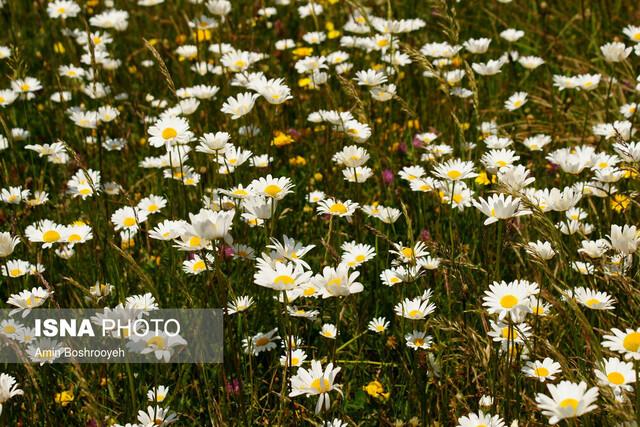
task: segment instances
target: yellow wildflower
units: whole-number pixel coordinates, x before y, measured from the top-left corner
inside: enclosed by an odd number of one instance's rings
[[[382,384],[379,381],[375,380],[370,382],[370,383],[363,387],[363,390],[367,392],[371,396],[378,399],[385,400],[389,398],[390,394],[389,392],[385,392]]]
[[[631,200],[628,196],[621,194],[615,194],[610,201],[611,207],[614,211],[618,212],[622,212],[624,211],[629,207]]]
[[[273,145],[277,147],[281,147],[283,146],[290,145],[294,140],[291,136],[280,131],[275,131],[274,134],[275,135],[271,142],[271,145]]]
[[[59,404],[64,407],[65,407],[74,400],[74,395],[72,387],[71,389],[63,391],[60,393],[56,393],[54,398],[55,402]]]

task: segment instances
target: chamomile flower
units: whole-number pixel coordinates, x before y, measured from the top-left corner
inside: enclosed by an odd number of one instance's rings
[[[474,206],[483,213],[489,217],[484,221],[484,225],[489,225],[501,219],[506,219],[531,214],[530,210],[521,207],[521,200],[518,198],[512,198],[512,196],[501,194],[495,194],[486,199],[480,198],[476,201],[473,201]]]
[[[245,92],[237,95],[237,97],[229,97],[223,105],[221,111],[226,114],[231,115],[231,120],[236,120],[243,116],[247,114],[253,109],[255,102],[260,96],[259,94],[253,94],[249,92]]]
[[[394,308],[395,314],[402,317],[413,320],[421,320],[435,311],[437,305],[430,303],[429,299],[416,298],[412,299],[406,298],[402,302],[397,304]]]
[[[24,189],[20,186],[16,187],[4,188],[0,190],[0,200],[6,203],[15,205],[19,204],[27,199],[31,193],[31,191],[27,189]]]
[[[360,86],[377,86],[382,84],[387,81],[387,77],[384,73],[369,69],[370,70],[357,71],[355,79]]]
[[[309,265],[301,259],[307,254],[307,253],[315,247],[315,245],[305,245],[283,234],[283,241],[282,243],[276,239],[271,239],[272,244],[265,247],[275,250],[278,256],[279,257],[293,262],[302,264],[305,268],[309,268]]]
[[[300,367],[307,359],[307,355],[305,351],[301,349],[296,349],[291,351],[290,362],[289,361],[289,353],[287,350],[280,358],[280,366],[296,367]]]
[[[432,341],[432,337],[428,335],[423,331],[414,330],[410,333],[405,335],[405,341],[407,346],[413,350],[428,349],[431,347]]]
[[[277,328],[275,328],[270,331],[266,333],[261,332],[257,334],[250,338],[246,338],[242,340],[242,346],[246,354],[252,353],[255,356],[264,351],[270,351],[277,347],[276,343],[275,341],[279,340],[281,336],[276,336]]]
[[[274,178],[270,175],[255,180],[251,183],[251,187],[256,193],[275,200],[281,200],[288,194],[292,193],[292,189],[294,186],[289,178],[285,177]]]
[[[13,252],[16,246],[20,243],[20,239],[16,236],[11,236],[10,232],[0,232],[0,258],[10,256]]]
[[[577,301],[577,302],[586,307],[595,310],[614,310],[615,299],[609,295],[607,293],[582,287],[578,287],[573,290],[573,296]]]
[[[614,63],[623,61],[631,54],[632,48],[630,47],[626,47],[624,43],[620,42],[610,42],[600,47],[601,52],[606,61],[610,63]]]
[[[509,111],[514,111],[520,108],[526,104],[528,100],[528,94],[525,92],[516,92],[508,98],[505,104],[505,108]]]
[[[65,242],[71,245],[82,243],[84,243],[93,238],[93,235],[91,227],[81,222],[79,222],[65,227],[64,231],[63,238]]]
[[[62,242],[65,230],[64,226],[57,224],[50,220],[46,219],[28,226],[25,230],[25,234],[29,241],[36,243],[41,243],[43,248],[49,248],[56,243]]]
[[[162,403],[166,398],[169,392],[169,387],[162,385],[157,386],[151,389],[147,392],[147,397],[148,401],[158,403]]]
[[[458,181],[475,177],[478,175],[474,170],[474,166],[472,162],[468,161],[463,161],[458,159],[454,159],[435,166],[433,171],[434,175],[444,180],[453,181]]]
[[[394,254],[397,260],[397,264],[401,263],[406,264],[410,264],[414,263],[421,258],[429,255],[426,245],[422,241],[418,241],[412,246],[405,246],[402,242],[393,244],[393,249],[388,252]]]
[[[608,386],[612,388],[616,391],[622,390],[627,392],[632,390],[631,384],[635,383],[636,379],[636,373],[631,362],[624,362],[617,358],[611,357],[612,358],[602,360],[600,364],[599,369],[595,369],[594,372],[600,386]]]
[[[606,236],[609,238],[612,248],[624,255],[627,255],[635,253],[640,242],[640,233],[638,233],[636,226],[631,226],[627,225],[621,226],[613,224],[611,227],[610,235]]]
[[[137,421],[138,420],[142,426],[155,426],[164,427],[174,423],[178,420],[176,413],[171,411],[169,407],[165,408],[158,406],[148,406],[146,412],[142,410],[138,411]]]
[[[350,271],[350,267],[345,264],[340,264],[336,267],[324,267],[323,272],[313,277],[312,282],[321,290],[323,298],[338,297],[346,296],[361,292],[364,288],[362,284],[356,281],[360,274],[358,271]]]
[[[116,231],[125,230],[135,234],[139,227],[139,225],[147,220],[148,213],[136,207],[132,207],[126,206],[127,207],[120,208],[113,213],[111,217],[111,221]]]
[[[136,207],[142,211],[146,211],[148,215],[159,213],[167,205],[167,201],[164,197],[155,195],[152,194],[140,200],[140,201]]]
[[[326,338],[333,339],[335,339],[338,333],[336,326],[332,324],[323,324],[320,333],[320,335]]]
[[[330,398],[329,393],[335,390],[342,395],[341,386],[335,383],[335,378],[341,369],[330,363],[323,369],[320,361],[312,360],[310,370],[300,367],[296,373],[290,380],[291,388],[290,397],[295,397],[300,395],[311,396],[319,396],[314,412],[319,413],[323,408],[327,411],[330,407]]]
[[[193,134],[189,129],[189,124],[187,120],[181,117],[171,116],[160,120],[151,127],[149,129],[149,144],[156,147],[170,146],[174,144],[186,144],[193,138]]]
[[[23,260],[17,259],[12,260],[8,260],[6,264],[2,267],[1,271],[3,276],[11,278],[18,278],[30,273],[31,265],[29,262]]]
[[[319,201],[316,209],[319,214],[324,214],[332,216],[345,217],[351,217],[355,211],[359,206],[359,204],[351,201],[352,200],[347,200],[343,202],[336,199],[331,198],[327,198],[327,199]]]
[[[325,193],[321,191],[313,191],[308,194],[307,199],[309,203],[317,203],[322,200],[326,197]]]
[[[493,340],[493,341],[501,343],[503,349],[510,349],[512,343],[519,344],[523,344],[527,340],[528,340],[531,334],[531,327],[527,324],[523,322],[519,323],[507,323],[490,321],[491,330],[488,334]]]
[[[587,390],[587,385],[584,381],[578,384],[567,381],[562,381],[558,385],[548,384],[547,386],[550,396],[542,393],[538,393],[535,398],[538,407],[545,416],[549,417],[549,424],[554,425],[564,419],[578,417],[597,408],[595,404],[599,394],[597,386]]]
[[[7,401],[16,396],[19,396],[24,394],[23,390],[18,388],[19,385],[14,377],[10,375],[5,373],[0,373],[0,414],[2,411],[2,407]]]
[[[212,270],[214,263],[214,257],[207,253],[206,257],[206,261],[198,255],[195,255],[193,259],[188,259],[183,262],[183,271],[188,274],[194,275],[198,275],[206,270]]]
[[[521,370],[527,377],[534,378],[542,382],[550,380],[555,380],[557,374],[561,372],[561,365],[552,359],[547,357],[543,361],[538,360],[526,362],[525,366]]]
[[[640,360],[640,327],[636,330],[627,328],[625,331],[615,328],[611,329],[612,335],[604,335],[603,338],[602,346],[624,355],[625,360],[635,359],[633,360]]]
[[[254,302],[253,297],[247,296],[239,296],[230,301],[227,306],[226,314],[230,315],[246,311],[253,306]]]
[[[481,409],[476,413],[470,413],[466,415],[459,418],[457,422],[457,427],[505,427],[505,422],[500,416],[496,415],[492,415],[488,413],[484,413]]]
[[[287,291],[292,290],[307,282],[311,277],[313,273],[310,271],[305,271],[302,265],[290,262],[284,263],[278,263],[272,266],[263,262],[258,265],[258,270],[254,276],[254,282],[259,286],[270,288],[277,291]]]
[[[368,330],[379,334],[385,332],[388,328],[390,324],[384,317],[376,317],[378,318],[373,318],[368,324]]]
[[[351,268],[355,268],[372,259],[375,257],[375,250],[372,246],[365,244],[359,244],[354,241],[352,242],[345,242],[341,247],[344,252],[343,253],[340,261]]]

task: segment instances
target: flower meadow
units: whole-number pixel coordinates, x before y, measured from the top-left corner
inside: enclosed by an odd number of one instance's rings
[[[23,345],[32,363],[0,365],[0,426],[441,426],[486,427],[555,425],[637,426],[640,419],[639,163],[640,10],[634,1],[449,0],[0,0],[0,301],[12,313],[0,320],[1,345]],[[23,322],[37,308],[92,308],[115,318],[132,309],[148,313],[161,308],[219,308],[224,310],[223,364],[56,364],[53,353],[40,354],[36,348],[59,348],[55,339],[40,337]],[[180,342],[156,337],[140,344],[153,358],[170,360]]]

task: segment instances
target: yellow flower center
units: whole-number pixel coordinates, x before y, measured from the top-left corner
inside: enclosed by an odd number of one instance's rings
[[[303,292],[304,296],[311,296],[315,294],[315,289],[313,287],[309,287],[305,289],[304,290]]]
[[[419,310],[416,309],[409,311],[408,314],[409,317],[417,317],[422,315],[422,312]]]
[[[136,226],[136,221],[134,217],[128,217],[123,220],[123,225],[126,227],[133,227],[135,224]]]
[[[365,261],[365,256],[361,254],[355,257],[355,260],[360,263]]]
[[[313,380],[310,386],[312,389],[319,393],[324,393],[328,391],[329,391],[331,386],[329,381],[326,378],[322,377],[321,378],[317,378]]]
[[[638,332],[632,332],[625,337],[623,341],[623,347],[628,351],[633,352],[637,352],[640,347],[640,333]]]
[[[281,276],[277,276],[274,280],[274,284],[279,285],[291,286],[295,283],[295,279],[290,276],[286,275],[279,275]]]
[[[166,342],[164,338],[156,335],[146,341],[147,346],[154,346],[159,349],[164,349],[166,346]]]
[[[260,347],[264,346],[270,342],[270,340],[268,337],[264,336],[257,339],[256,338],[255,345],[259,347]]]
[[[617,372],[612,372],[607,375],[607,378],[611,384],[620,385],[624,383],[625,379],[623,375],[621,373]]]
[[[462,175],[462,173],[460,171],[456,170],[451,170],[447,172],[447,175],[450,179],[455,180],[461,177]]]
[[[43,241],[47,243],[52,243],[57,241],[61,238],[60,233],[55,230],[47,230],[43,235]]]
[[[162,132],[162,138],[166,140],[175,138],[177,136],[177,132],[174,128],[168,127],[169,128],[165,128]]]
[[[13,268],[15,269],[11,269],[9,272],[10,277],[17,277],[21,275],[22,275],[23,271],[19,268]]]
[[[504,296],[500,299],[500,305],[504,308],[505,308],[509,309],[514,307],[518,302],[518,298],[514,296],[509,294]]]
[[[327,282],[327,287],[331,287],[340,286],[342,282],[342,279],[338,277],[333,279],[332,279]]]
[[[537,305],[533,307],[532,308],[532,313],[535,315],[543,315],[544,313],[544,307],[541,305]]]
[[[550,373],[548,369],[544,367],[539,367],[534,370],[534,375],[538,377],[547,377]]]
[[[6,325],[3,329],[4,332],[8,334],[13,334],[17,331],[16,330],[15,326],[11,325]]]
[[[192,236],[189,240],[189,246],[192,247],[196,247],[201,245],[201,238],[197,236]]]
[[[601,301],[595,298],[588,299],[590,300],[585,301],[585,305],[589,306],[587,307],[592,307],[601,303]]]
[[[338,203],[333,204],[329,210],[331,214],[344,214],[348,212],[348,211],[347,207],[343,204],[338,202]]]
[[[271,185],[266,186],[264,190],[264,193],[271,197],[275,198],[282,190],[283,189],[279,186],[274,184],[269,184]]]
[[[149,212],[155,212],[159,209],[158,205],[154,204],[152,204],[148,206],[147,209]]]
[[[501,331],[502,333],[502,337],[508,340],[514,340],[515,338],[515,332],[513,328],[509,328],[507,325],[507,327],[503,327]]]
[[[27,307],[31,307],[38,304],[42,301],[42,298],[35,296],[31,297],[29,297],[25,300],[25,304]]]
[[[562,400],[559,405],[561,408],[565,408],[569,407],[573,409],[573,411],[574,415],[577,411],[577,408],[579,403],[577,399],[571,398],[567,398],[563,400]]]
[[[424,345],[425,343],[424,339],[420,338],[416,338],[414,341],[414,345],[417,347],[420,347]]]
[[[405,247],[400,251],[403,256],[409,258],[413,257],[413,249],[408,247]]]
[[[206,267],[205,262],[202,260],[197,260],[193,265],[193,270],[196,271],[201,271],[205,269]]]
[[[24,91],[28,91],[30,88],[29,84],[25,83],[23,83],[20,87],[21,90]]]
[[[81,241],[82,239],[80,235],[78,234],[72,234],[68,237],[67,241],[71,243]]]

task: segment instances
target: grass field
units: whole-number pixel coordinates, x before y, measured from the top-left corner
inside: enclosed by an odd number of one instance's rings
[[[0,426],[444,426],[485,427],[546,425],[637,426],[640,419],[640,294],[638,248],[640,143],[635,142],[640,86],[640,7],[632,0],[505,1],[389,0],[54,0],[0,0],[0,298],[7,309],[137,307],[154,308],[224,308],[224,364],[54,364],[3,364],[0,368]],[[17,314],[0,320],[4,341],[27,346],[39,342]]]

